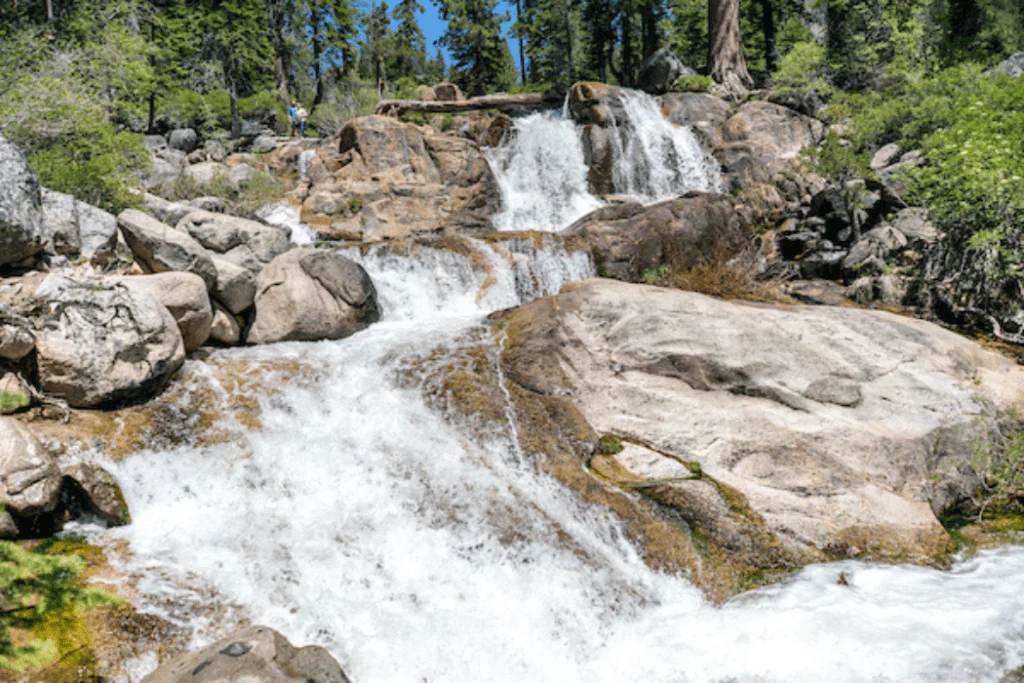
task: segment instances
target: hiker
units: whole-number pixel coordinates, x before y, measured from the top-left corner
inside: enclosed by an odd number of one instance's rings
[[[299,105],[296,112],[301,138],[305,139],[305,134],[306,122],[309,115],[306,109],[300,105]]]
[[[296,133],[299,129],[299,119],[298,114],[299,108],[296,100],[293,100],[287,110],[288,115],[291,127],[290,134],[290,139],[295,137]]]

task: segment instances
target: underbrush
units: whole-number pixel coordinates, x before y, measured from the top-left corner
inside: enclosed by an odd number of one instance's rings
[[[228,201],[228,213],[245,218],[255,218],[258,210],[266,205],[280,202],[284,197],[286,186],[285,180],[268,171],[260,170],[254,173],[240,188],[225,174],[215,175],[209,183],[201,183],[184,174],[179,176],[160,190],[161,196],[170,201],[185,201],[205,197],[217,197]]]
[[[792,300],[779,290],[775,281],[758,279],[754,261],[743,256],[731,258],[721,255],[716,255],[688,269],[674,270],[664,263],[656,269],[648,269],[641,275],[646,284],[694,292],[725,299],[740,300],[768,303],[792,303]]]

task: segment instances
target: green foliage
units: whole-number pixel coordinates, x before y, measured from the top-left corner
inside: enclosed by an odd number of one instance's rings
[[[35,630],[53,615],[68,609],[88,609],[106,605],[120,605],[122,600],[106,592],[82,587],[77,579],[85,566],[85,560],[75,555],[63,556],[25,550],[14,543],[0,540],[0,595],[4,596],[0,615],[0,667],[19,672],[46,664],[57,656],[58,648],[52,640],[37,638],[24,645],[15,645],[11,638],[11,629]]]
[[[668,264],[663,264],[654,269],[645,269],[642,274],[642,279],[645,284],[659,286],[668,286],[668,282],[670,274],[670,270]]]
[[[834,91],[830,81],[826,50],[816,42],[812,40],[794,44],[788,53],[780,60],[779,67],[773,76],[772,83],[774,89],[780,93],[806,94],[812,91],[824,100],[830,99]]]
[[[693,92],[706,93],[710,92],[713,85],[713,81],[710,76],[696,75],[691,76],[685,76],[678,79],[673,86],[674,92]]]
[[[479,95],[494,91],[505,91],[515,83],[515,69],[507,42],[502,38],[501,21],[505,18],[496,14],[496,0],[439,0],[439,8],[442,19],[448,22],[446,30],[439,42],[452,53],[455,81],[468,95]]]
[[[19,392],[0,391],[0,415],[4,415],[13,413],[28,407],[31,403],[31,398],[26,394]]]
[[[616,454],[624,450],[621,440],[617,437],[611,434],[607,434],[600,437],[595,452],[596,455],[608,456]]]
[[[986,511],[1020,514],[1024,514],[1024,424],[1018,419],[1009,419],[997,428],[995,432],[984,438],[980,437],[975,440],[975,452],[972,465],[984,484],[978,498],[979,510],[978,519],[983,519]]]

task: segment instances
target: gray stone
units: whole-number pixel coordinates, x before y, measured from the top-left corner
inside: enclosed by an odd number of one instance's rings
[[[195,130],[188,128],[183,129],[178,129],[171,131],[168,137],[168,144],[170,148],[182,151],[187,154],[193,151],[198,146],[198,136]]]
[[[12,540],[17,538],[19,534],[18,528],[12,516],[5,510],[0,513],[0,539],[8,540]]]
[[[184,169],[159,158],[154,158],[150,169],[142,176],[142,180],[144,187],[148,190],[152,190],[166,186],[182,175]]]
[[[157,157],[168,163],[176,168],[183,170],[187,169],[190,164],[188,156],[185,152],[175,149],[169,148],[157,153]]]
[[[277,141],[275,137],[267,135],[260,135],[254,139],[251,145],[251,151],[255,153],[267,153],[273,151],[277,146]]]
[[[240,246],[247,246],[260,262],[266,264],[292,247],[289,237],[289,230],[238,217],[197,210],[189,214],[176,225],[177,229],[190,235],[203,247],[215,253],[225,254]]]
[[[27,324],[16,321],[5,321],[0,324],[0,358],[7,360],[16,361],[20,360],[26,356],[33,350],[35,343],[34,337]]]
[[[229,176],[234,185],[239,188],[244,189],[256,173],[255,169],[247,164],[239,164],[230,168]]]
[[[144,135],[144,143],[147,149],[154,153],[162,151],[168,147],[168,139],[162,135]]]
[[[198,350],[209,338],[213,319],[213,313],[210,299],[205,282],[197,275],[187,272],[165,272],[156,274],[117,278],[117,281],[137,291],[144,292],[165,306],[177,323],[186,351]]]
[[[380,319],[376,291],[364,268],[337,253],[307,248],[298,248],[277,257],[258,276],[255,303],[255,318],[247,340],[250,344],[265,344],[283,341],[306,341],[343,338],[365,328]]]
[[[938,231],[928,219],[926,210],[918,208],[909,208],[899,211],[891,220],[892,227],[901,233],[910,241],[922,243],[932,243],[938,239]]]
[[[226,683],[230,681],[240,683],[350,683],[344,672],[327,650],[318,646],[294,647],[279,633],[267,627],[253,626],[230,636],[196,652],[186,653],[164,663],[152,673],[143,679],[143,683]]]
[[[0,418],[0,500],[5,510],[21,517],[32,517],[53,511],[59,502],[61,485],[60,474],[54,459],[30,433],[16,421],[10,418]]]
[[[210,290],[216,286],[217,274],[209,253],[186,232],[169,227],[141,211],[129,209],[120,214],[117,220],[127,244],[144,269],[152,273],[172,271],[191,272],[202,278]]]
[[[231,170],[224,164],[211,161],[197,164],[191,166],[185,171],[191,180],[202,186],[209,186],[215,182],[226,183],[229,187],[234,187],[235,183],[231,175]]]
[[[887,167],[895,162],[900,153],[900,146],[894,143],[889,143],[878,149],[874,155],[870,163],[870,168],[877,171]]]
[[[43,249],[42,217],[42,204],[39,180],[25,157],[17,147],[0,136],[0,267],[15,264],[33,256]]]
[[[158,220],[167,225],[176,225],[182,218],[195,209],[189,204],[182,202],[171,202],[156,195],[148,193],[144,193],[144,211]]]
[[[578,414],[595,434],[618,434],[624,443],[643,444],[653,463],[697,463],[703,475],[731,488],[782,548],[805,560],[852,556],[870,556],[926,562],[947,552],[949,539],[938,518],[982,484],[972,472],[973,442],[1005,415],[1024,409],[1024,367],[951,331],[923,321],[882,312],[830,306],[776,306],[730,302],[691,293],[600,279],[566,285],[556,297],[538,300],[502,316],[508,341],[501,358],[517,401],[545,400],[547,419],[564,420],[550,430],[579,435]],[[617,463],[627,470],[626,482],[661,480],[663,468],[633,460]],[[542,443],[546,435],[531,435],[532,443]],[[682,507],[679,514],[702,514]]]
[[[41,192],[43,213],[42,232],[45,245],[44,249],[49,253],[73,257],[77,256],[80,251],[80,243],[78,219],[76,201],[73,196],[43,188]]]
[[[188,206],[199,210],[222,214],[227,212],[228,207],[228,203],[224,198],[209,196],[205,196],[187,201]],[[182,216],[172,223],[176,225]]]
[[[680,77],[697,75],[695,71],[683,64],[682,60],[667,48],[660,48],[653,53],[641,64],[637,84],[640,89],[650,94],[657,95],[663,94],[671,91],[675,83]]]
[[[63,486],[69,491],[71,498],[78,509],[71,510],[72,516],[76,518],[86,512],[101,519],[109,526],[121,526],[129,524],[131,519],[128,507],[120,487],[115,478],[104,469],[96,465],[82,463],[65,468],[62,473],[64,480]]]
[[[214,302],[214,315],[210,335],[210,339],[218,343],[228,345],[233,345],[238,344],[241,340],[241,327],[237,319],[230,312],[217,302]]]
[[[213,291],[214,298],[233,314],[238,314],[252,306],[255,297],[256,287],[256,278],[252,271],[244,267],[235,264],[225,258],[214,256],[213,262],[217,272],[217,283]]]
[[[116,248],[118,233],[116,217],[109,213],[79,200],[76,204],[78,211],[80,247],[80,255],[94,262],[102,264],[108,262],[113,255]]]
[[[206,151],[197,149],[192,152],[187,156],[187,160],[189,164],[197,164],[205,162],[209,160]]]
[[[986,75],[1005,75],[1013,77],[1020,77],[1024,70],[1024,52],[1019,52],[1012,55],[993,68],[985,72]]]
[[[58,274],[50,274],[34,294],[41,307],[41,317],[36,333],[37,364],[40,386],[44,392],[63,398],[73,407],[86,408],[149,397],[161,389],[184,361],[184,345],[176,322],[166,308],[151,296],[126,286],[95,280],[79,282]]]

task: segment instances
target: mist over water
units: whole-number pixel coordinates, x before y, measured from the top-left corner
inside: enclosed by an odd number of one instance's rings
[[[116,530],[85,529],[96,542],[129,548],[116,562],[137,581],[137,607],[191,627],[199,644],[225,636],[239,620],[268,625],[298,644],[318,643],[329,648],[355,683],[523,683],[772,683],[814,681],[893,683],[999,681],[1001,673],[1024,664],[1024,548],[985,551],[947,571],[850,562],[809,567],[777,586],[739,596],[722,607],[709,606],[688,579],[652,571],[624,538],[620,523],[604,510],[579,503],[573,493],[539,472],[499,430],[478,438],[427,404],[415,373],[448,363],[458,348],[476,347],[498,372],[499,339],[483,325],[485,314],[557,292],[564,283],[594,276],[593,266],[583,253],[568,254],[552,235],[543,248],[527,240],[495,244],[472,241],[473,256],[424,247],[397,254],[384,246],[343,252],[366,267],[377,288],[384,320],[345,340],[219,350],[204,361],[188,361],[184,381],[203,386],[226,409],[218,427],[234,437],[224,443],[149,450],[108,466],[122,484],[134,522]],[[298,368],[272,377],[273,390],[259,395],[261,430],[248,429],[231,417],[238,390],[220,384],[219,365],[245,363]],[[560,229],[571,214],[548,191],[575,193],[573,183],[540,183],[531,190],[522,179],[523,206],[549,204],[537,214]],[[562,121],[537,115],[517,122],[574,139]],[[135,662],[135,680],[157,662]],[[296,219],[282,211],[284,225]],[[849,586],[836,583],[843,571]]]

